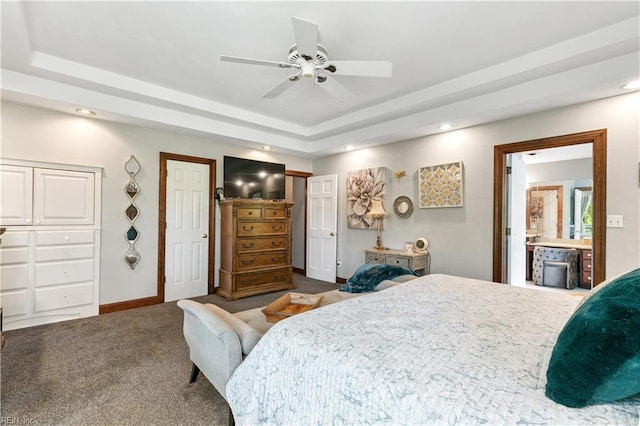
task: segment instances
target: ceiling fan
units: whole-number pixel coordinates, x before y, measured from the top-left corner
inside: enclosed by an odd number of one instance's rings
[[[267,92],[262,98],[276,98],[295,82],[303,78],[313,79],[313,83],[319,86],[335,97],[343,97],[349,94],[346,88],[331,77],[337,75],[375,77],[391,77],[393,64],[389,61],[383,61],[329,60],[326,48],[318,43],[318,28],[315,23],[295,17],[292,18],[295,40],[295,44],[289,48],[288,62],[269,61],[222,55],[220,59],[224,61],[283,68],[292,68],[298,71],[289,76]]]

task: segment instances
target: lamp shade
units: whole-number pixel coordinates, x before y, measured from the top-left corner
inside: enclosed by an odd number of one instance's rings
[[[388,214],[384,209],[382,205],[382,200],[372,200],[372,206],[369,212],[365,213],[368,217],[379,218],[387,217]]]

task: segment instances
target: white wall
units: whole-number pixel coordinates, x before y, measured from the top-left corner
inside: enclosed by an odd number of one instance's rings
[[[347,279],[364,260],[364,249],[374,245],[375,231],[346,229],[346,208],[345,181],[347,171],[382,166],[387,168],[386,205],[390,209],[395,198],[401,195],[408,195],[414,203],[414,214],[408,219],[399,219],[391,211],[383,232],[383,245],[401,249],[403,242],[422,236],[429,238],[432,257],[431,273],[445,273],[490,280],[492,275],[493,189],[493,146],[502,144],[606,128],[608,147],[607,176],[607,213],[624,215],[625,228],[608,228],[606,242],[607,252],[606,273],[608,277],[639,266],[640,244],[640,191],[638,187],[638,159],[640,155],[640,93],[625,95],[524,116],[460,130],[332,156],[314,160],[313,171],[315,176],[337,173],[339,185],[339,205],[338,256],[342,261],[342,267],[338,269],[338,275]],[[419,167],[459,161],[464,162],[464,208],[419,209],[418,205],[417,172]],[[401,183],[392,178],[393,170],[407,170],[407,176]]]
[[[0,148],[0,157],[94,166],[104,168],[103,189],[101,279],[100,304],[105,304],[154,296],[157,290],[157,253],[159,186],[159,152],[165,152],[217,159],[216,186],[223,186],[223,156],[228,155],[286,164],[287,169],[310,172],[312,166],[310,160],[276,153],[252,150],[210,138],[190,136],[145,128],[133,125],[121,124],[12,103],[4,102],[2,106],[2,144]],[[136,247],[142,256],[140,262],[133,271],[125,264],[123,257],[128,245],[124,236],[128,221],[124,213],[128,203],[123,186],[129,181],[122,164],[133,154],[141,165],[141,170],[135,178],[142,190],[135,200],[141,214],[136,221],[136,228],[141,232]],[[218,281],[219,258],[218,254],[219,238],[216,244],[215,274],[216,286]],[[216,210],[217,228],[219,228],[219,210]]]
[[[592,158],[560,161],[538,164],[531,164],[527,165],[527,183],[542,182],[556,180],[571,180],[592,179]]]

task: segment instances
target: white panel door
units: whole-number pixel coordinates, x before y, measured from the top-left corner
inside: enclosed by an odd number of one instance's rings
[[[526,282],[526,182],[526,164],[522,159],[522,153],[515,153],[509,155],[511,162],[511,174],[507,176],[508,194],[508,206],[507,225],[510,229],[510,235],[507,236],[507,253],[508,258],[507,271],[507,282],[512,285],[524,287]]]
[[[206,164],[167,160],[166,202],[165,266],[165,302],[199,296],[207,294],[208,282],[208,262],[209,202],[208,198],[210,165]]]
[[[337,228],[337,174],[308,178],[308,195],[307,206],[308,210],[307,243],[307,266],[306,271],[308,277],[324,281],[335,283],[336,279],[337,242],[336,234]]]
[[[0,165],[0,225],[4,226],[17,225],[32,225],[32,199],[33,177],[33,168],[29,167],[6,165]]]
[[[61,170],[34,168],[34,199],[33,203],[34,221],[35,225],[94,225],[94,208],[95,178],[94,173],[88,172]]]

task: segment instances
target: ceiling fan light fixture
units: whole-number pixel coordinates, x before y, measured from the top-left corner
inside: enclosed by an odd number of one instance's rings
[[[451,124],[447,123],[443,123],[437,128],[442,131],[446,131],[451,130],[453,126]]]
[[[301,69],[303,78],[313,78],[315,74],[315,68],[313,64],[309,62],[302,64]]]

